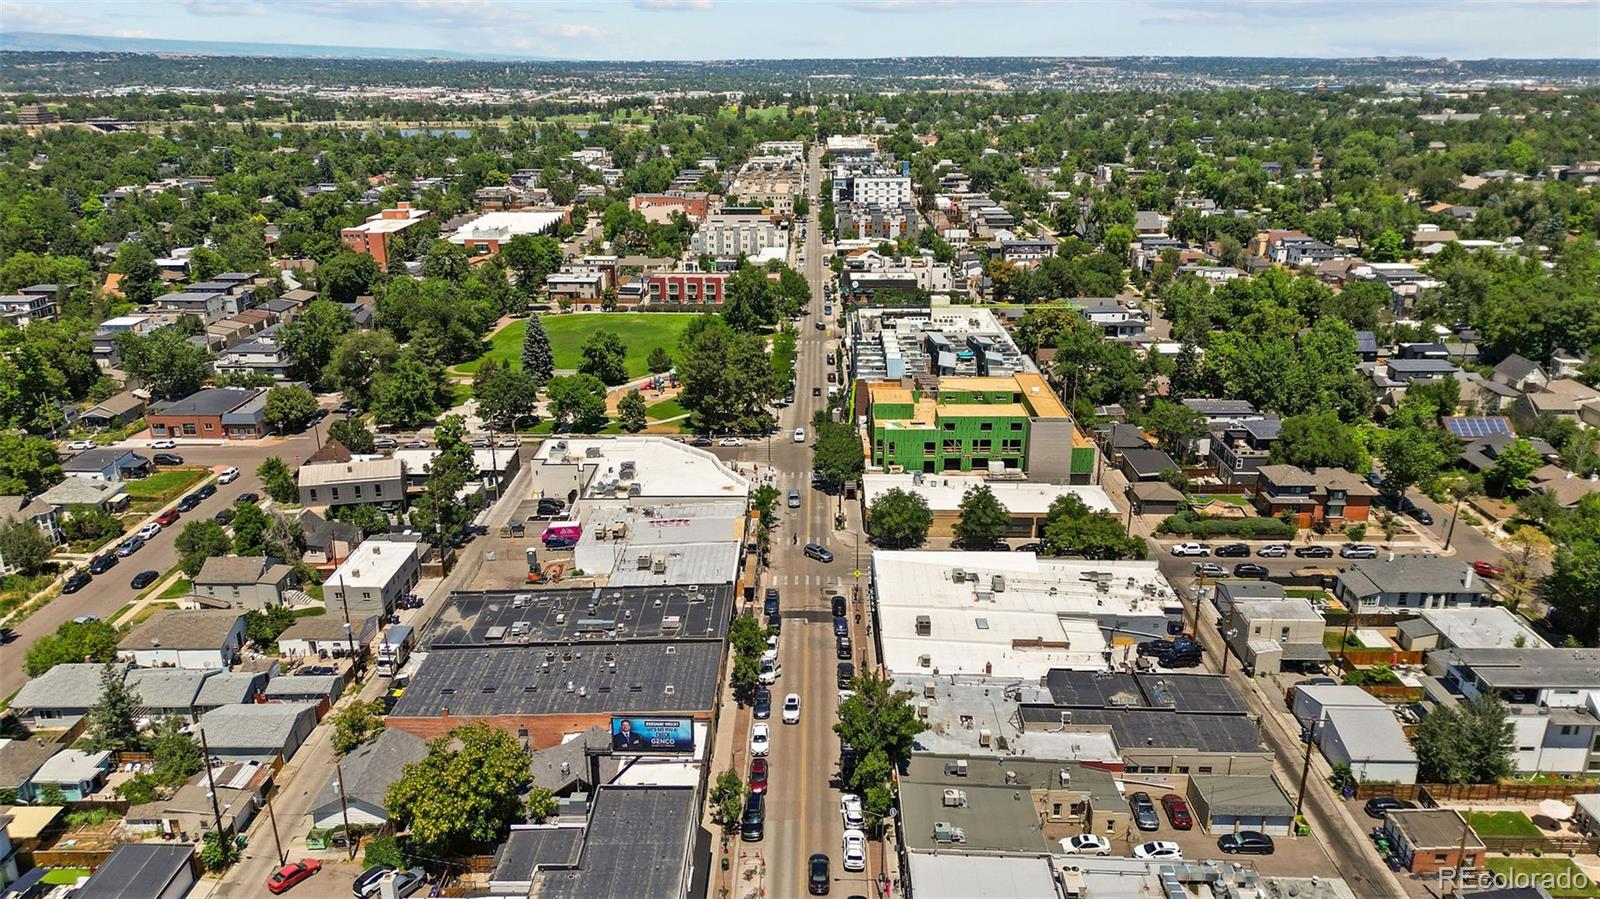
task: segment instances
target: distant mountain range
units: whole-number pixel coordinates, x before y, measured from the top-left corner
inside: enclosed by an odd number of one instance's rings
[[[189,55],[359,59],[421,59],[535,61],[552,59],[548,57],[519,56],[426,49],[417,49],[213,41],[202,41],[28,32],[0,32],[0,51],[128,52],[133,53]]]

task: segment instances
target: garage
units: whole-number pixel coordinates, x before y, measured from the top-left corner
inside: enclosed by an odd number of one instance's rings
[[[1247,830],[1259,831],[1273,837],[1290,835],[1295,808],[1273,774],[1263,775],[1192,775],[1189,781],[1188,798],[1195,820],[1209,833],[1217,835]]]

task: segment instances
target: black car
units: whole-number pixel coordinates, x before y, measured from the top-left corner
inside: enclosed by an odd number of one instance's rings
[[[756,691],[753,707],[753,715],[756,720],[764,720],[770,718],[771,706],[771,695],[769,690],[763,688]]]
[[[754,793],[747,796],[745,808],[741,820],[741,841],[754,842],[761,841],[764,836],[764,795]]]
[[[767,588],[764,595],[764,613],[770,616],[778,613],[780,609],[780,598],[779,591],[775,588]]]
[[[201,498],[196,494],[191,494],[184,497],[176,504],[176,508],[181,512],[189,512],[196,508],[201,502]]]
[[[781,634],[781,613],[774,613],[766,617],[766,625],[769,631],[774,634]]]
[[[848,636],[845,636],[836,638],[836,658],[842,660],[848,660],[853,658],[853,648],[851,640]]]
[[[367,869],[355,880],[352,886],[352,893],[355,899],[366,899],[378,895],[379,889],[379,881],[388,873],[394,870],[393,866],[385,865],[377,865]]]
[[[552,536],[544,539],[544,544],[547,550],[562,550],[575,548],[576,541],[570,538],[558,536]]]
[[[842,662],[837,665],[838,689],[848,689],[855,676],[855,666],[850,662]]]
[[[836,617],[843,617],[847,615],[847,604],[845,598],[841,595],[834,595],[831,599],[831,604],[832,614]]]
[[[1331,558],[1334,554],[1333,550],[1329,547],[1321,545],[1300,546],[1294,550],[1294,556],[1301,558]]]
[[[1237,564],[1233,570],[1234,577],[1245,578],[1266,578],[1269,573],[1266,567],[1258,564],[1246,562]]]
[[[302,667],[294,672],[294,676],[331,676],[337,674],[337,669],[333,666],[319,666]]]
[[[1142,791],[1130,794],[1129,802],[1137,828],[1142,831],[1154,831],[1159,829],[1160,821],[1154,804],[1149,795]]]
[[[73,573],[67,580],[63,588],[63,594],[69,594],[76,593],[92,582],[92,575],[85,571],[80,570]]]
[[[703,436],[694,437],[690,442],[690,446],[701,447],[709,447],[713,445],[713,441],[709,437]]]
[[[835,637],[848,636],[849,632],[849,624],[848,619],[841,615],[836,615],[833,622]]]
[[[1412,809],[1418,808],[1415,803],[1393,797],[1375,797],[1367,801],[1364,806],[1364,812],[1369,817],[1381,820],[1385,818],[1390,811]]]
[[[208,498],[216,493],[216,487],[211,484],[205,484],[194,493],[201,500]]]
[[[1199,651],[1199,646],[1191,639],[1180,633],[1175,640],[1158,639],[1143,641],[1137,645],[1137,653],[1142,656],[1161,655],[1177,652]]]
[[[1430,526],[1434,524],[1434,520],[1430,512],[1424,509],[1408,502],[1403,512],[1425,526]]]
[[[1256,831],[1241,831],[1236,833],[1226,834],[1218,839],[1218,848],[1223,852],[1229,854],[1248,854],[1269,855],[1273,854],[1275,847],[1273,839],[1266,834]]]
[[[1178,669],[1200,667],[1202,660],[1202,653],[1197,645],[1192,652],[1179,650],[1161,655],[1157,660],[1161,667],[1171,669]]]
[[[261,500],[259,494],[248,491],[240,494],[233,502],[237,505],[256,504]]]
[[[1019,552],[1030,552],[1039,555],[1044,554],[1045,547],[1042,542],[1028,542],[1017,546],[1014,551]]]
[[[1250,554],[1250,548],[1244,543],[1231,543],[1218,546],[1213,549],[1212,555],[1216,557],[1248,557]]]
[[[155,570],[145,570],[136,574],[130,582],[130,587],[134,589],[142,589],[153,583],[160,577],[160,573]]]
[[[118,563],[118,557],[113,553],[107,553],[93,558],[90,562],[88,570],[91,575],[103,574]]]
[[[1185,622],[1181,620],[1168,620],[1166,626],[1166,633],[1171,636],[1176,636],[1184,634]]]
[[[231,508],[225,508],[218,511],[213,517],[216,522],[225,526],[229,525],[236,516],[236,514]]]
[[[808,890],[811,895],[827,895],[831,886],[830,862],[826,854],[817,853],[810,856],[808,864]]]
[[[547,517],[557,515],[564,511],[565,507],[565,503],[558,499],[542,498],[537,503],[536,511],[538,515]]]
[[[153,460],[157,465],[180,466],[184,464],[183,458],[179,455],[172,453],[163,453],[154,453]]]

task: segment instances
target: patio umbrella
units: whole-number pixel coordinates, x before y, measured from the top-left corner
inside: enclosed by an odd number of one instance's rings
[[[1571,806],[1557,799],[1548,799],[1541,802],[1539,806],[1539,813],[1557,821],[1566,820],[1572,816],[1573,810]]]

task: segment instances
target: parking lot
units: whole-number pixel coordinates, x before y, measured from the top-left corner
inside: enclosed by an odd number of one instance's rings
[[[1303,876],[1338,876],[1337,869],[1327,855],[1315,834],[1308,837],[1274,837],[1275,850],[1272,855],[1227,856],[1217,848],[1217,839],[1223,834],[1205,832],[1197,821],[1191,830],[1173,829],[1160,803],[1164,794],[1155,789],[1146,789],[1156,804],[1160,825],[1156,831],[1130,830],[1127,839],[1112,839],[1112,854],[1131,856],[1133,848],[1143,842],[1158,840],[1175,842],[1180,846],[1184,859],[1190,861],[1236,859],[1252,864],[1264,874]]]

